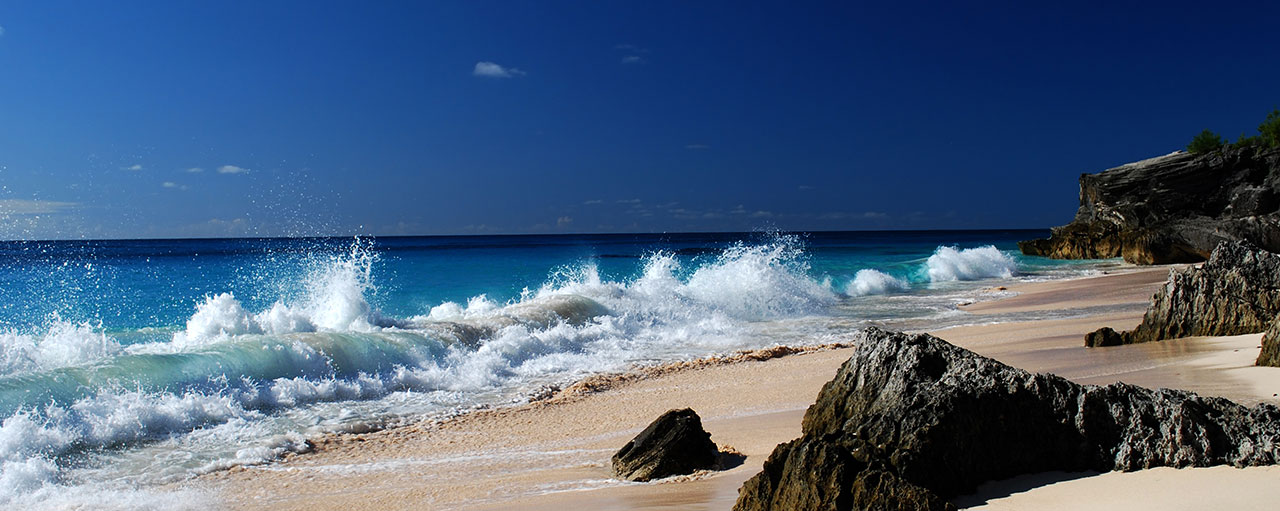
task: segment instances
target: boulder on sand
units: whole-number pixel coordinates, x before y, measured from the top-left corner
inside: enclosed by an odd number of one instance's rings
[[[612,465],[615,475],[620,478],[635,481],[645,481],[678,475],[689,474],[702,469],[715,468],[719,452],[709,433],[703,429],[700,418],[691,408],[667,411],[617,452],[612,458]]]
[[[1135,470],[1159,466],[1182,467],[1220,465],[1244,466],[1274,464],[1280,456],[1280,408],[1265,403],[1250,409],[1225,399],[1201,397],[1187,391],[1148,389],[1121,383],[1104,386],[1080,385],[1053,375],[1029,373],[973,353],[926,334],[912,335],[870,329],[860,336],[854,356],[843,365],[805,414],[800,439],[779,445],[765,463],[762,471],[744,484],[734,509],[741,511],[788,510],[953,510],[950,498],[973,491],[982,482],[1038,472]]]

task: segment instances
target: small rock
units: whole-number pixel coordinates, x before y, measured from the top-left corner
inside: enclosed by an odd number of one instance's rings
[[[719,452],[717,447],[710,439],[710,434],[703,429],[700,418],[691,408],[667,411],[617,452],[612,458],[613,471],[617,477],[634,481],[645,481],[678,475],[690,474],[698,470],[715,468]]]

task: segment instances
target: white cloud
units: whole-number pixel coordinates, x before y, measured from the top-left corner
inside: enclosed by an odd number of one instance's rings
[[[593,205],[602,204],[604,200],[594,199],[592,200],[588,200],[583,202],[583,205]]]
[[[16,199],[0,199],[0,216],[17,215],[28,215],[51,214],[56,213],[79,206],[79,203],[38,200]]]
[[[476,63],[473,72],[474,76],[497,78],[511,78],[517,76],[522,76],[527,73],[517,68],[510,68],[504,67],[496,63],[487,61],[481,61]]]
[[[770,218],[775,215],[769,211],[760,210],[755,212],[750,215],[753,218]]]
[[[626,64],[637,64],[643,62],[643,60],[640,56],[636,55],[629,55],[621,58],[621,63]]]
[[[638,46],[633,44],[619,44],[615,45],[615,49],[627,52],[634,53],[648,53],[650,50]]]
[[[185,172],[190,173],[200,173],[204,171],[204,169],[199,167],[192,167],[186,169]]]
[[[183,190],[187,190],[189,188],[185,185],[183,185],[173,182],[167,181],[162,183],[162,187],[169,189]]]
[[[218,168],[217,172],[221,174],[236,174],[245,173],[249,171],[248,169],[233,165],[223,165]]]
[[[5,32],[5,30],[3,26],[0,26],[0,36],[3,36]]]
[[[557,219],[556,223],[557,227],[564,227],[569,225],[573,223],[573,218],[569,216],[562,216]]]
[[[805,191],[814,189],[814,187],[810,185],[800,185],[796,188],[800,191]]]
[[[640,204],[641,200],[637,198],[638,199],[623,199],[614,201],[618,204]]]
[[[122,170],[139,171],[143,169],[143,166],[139,164],[135,164],[130,166],[125,167],[121,167]]]

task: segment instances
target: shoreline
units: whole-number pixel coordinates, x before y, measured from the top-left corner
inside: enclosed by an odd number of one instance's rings
[[[517,502],[522,509],[730,509],[743,481],[756,473],[775,445],[799,436],[799,421],[821,387],[850,355],[849,347],[829,346],[795,353],[785,347],[657,366],[618,374],[589,377],[550,396],[524,404],[470,412],[446,419],[360,434],[329,434],[313,440],[314,452],[290,456],[277,462],[210,473],[177,486],[213,492],[231,509],[505,509]],[[953,327],[931,333],[950,342],[1017,367],[1058,374],[1082,383],[1109,383],[1120,379],[1145,386],[1177,386],[1250,404],[1276,400],[1272,393],[1280,393],[1280,370],[1241,366],[1259,335],[1170,341],[1111,348],[1083,348],[1083,334],[1102,325],[1126,329],[1139,323],[1142,313],[1137,307],[1122,307],[1119,312],[1089,314],[1090,307],[1145,303],[1166,277],[1169,267],[1134,268],[1095,277],[1008,285],[1016,295],[961,307],[975,316],[1005,312],[1080,309],[1080,317]],[[716,443],[731,446],[747,456],[742,464],[724,471],[646,484],[612,481],[607,462],[612,453],[663,411],[687,406],[697,410]],[[1011,505],[1065,487],[1103,483],[1118,476],[1111,474],[1061,477],[1016,492],[997,482],[968,504]],[[1186,477],[1203,479],[1211,476],[1179,471],[1161,481]]]

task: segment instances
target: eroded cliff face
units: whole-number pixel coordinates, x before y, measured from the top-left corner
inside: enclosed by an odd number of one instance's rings
[[[1119,257],[1136,264],[1160,264],[1204,261],[1221,241],[1248,240],[1265,249],[1280,252],[1280,149],[1229,147],[1200,156],[1181,152],[1129,164],[1099,173],[1082,175],[1080,179],[1080,207],[1075,218],[1070,224],[1053,229],[1050,238],[1020,242],[1019,246],[1024,254],[1063,259],[1089,259]]]

